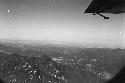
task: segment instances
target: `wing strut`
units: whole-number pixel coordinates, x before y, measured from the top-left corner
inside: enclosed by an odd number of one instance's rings
[[[107,17],[99,13],[94,13],[93,11],[93,15],[97,15],[96,14],[102,17],[104,17],[104,19],[109,19],[109,17]]]

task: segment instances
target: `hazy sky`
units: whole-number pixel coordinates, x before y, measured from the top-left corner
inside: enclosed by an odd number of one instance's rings
[[[0,38],[16,39],[27,40],[42,40],[58,42],[62,42],[64,41],[70,43],[80,44],[84,45],[86,43],[96,45],[112,47],[125,47],[125,43],[124,45],[125,39],[125,27],[124,29],[125,23],[125,14],[120,14],[116,15],[112,14],[103,14],[110,17],[110,19],[109,20],[105,20],[101,17],[97,15],[95,17],[91,14],[87,14],[83,13],[89,4],[90,4],[91,0],[0,0]]]

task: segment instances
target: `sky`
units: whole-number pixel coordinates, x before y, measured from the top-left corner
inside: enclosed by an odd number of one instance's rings
[[[70,43],[83,45],[84,46],[85,44],[89,44],[93,46],[100,46],[113,47],[117,47],[124,48],[125,46],[124,41],[125,43],[125,27],[124,29],[125,23],[125,14],[104,14],[105,16],[109,16],[110,18],[109,20],[105,20],[101,17],[97,15],[87,14],[83,13],[88,6],[92,0],[0,0],[0,39],[4,39],[21,40],[32,40],[49,41],[57,43],[62,42],[66,42],[70,44]]]

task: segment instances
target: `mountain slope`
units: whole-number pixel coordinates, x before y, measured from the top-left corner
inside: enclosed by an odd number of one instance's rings
[[[25,81],[27,83],[78,83],[76,82],[81,83],[82,83],[83,79],[80,78],[79,75],[78,71],[75,69],[74,69],[67,65],[63,65],[58,63],[54,61],[49,57],[46,55],[40,57],[36,57],[32,56],[32,57],[23,56],[13,53],[15,54],[10,54],[0,53],[1,58],[0,65],[1,65],[0,68],[1,69],[0,72],[0,79],[4,80],[6,83],[10,83],[10,82],[14,83],[18,83],[22,82],[23,83]]]

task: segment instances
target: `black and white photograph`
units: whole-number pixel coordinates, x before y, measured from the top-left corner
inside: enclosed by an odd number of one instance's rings
[[[125,83],[125,0],[0,0],[0,83]]]

